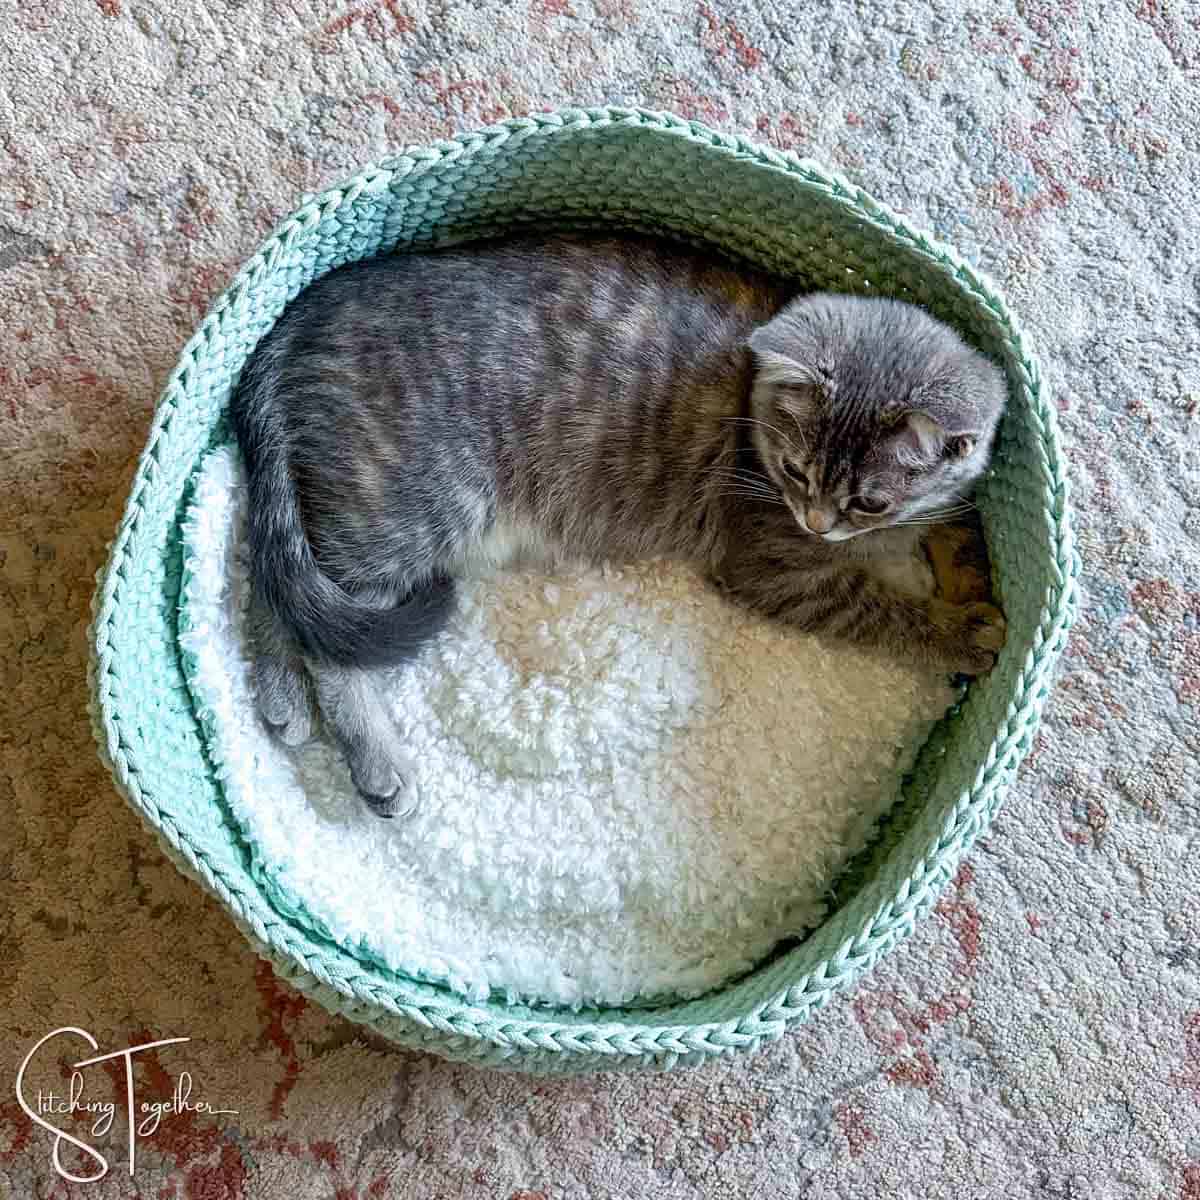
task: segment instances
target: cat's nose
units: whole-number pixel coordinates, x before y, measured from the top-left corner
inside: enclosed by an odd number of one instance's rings
[[[805,520],[808,527],[813,533],[822,534],[829,532],[836,522],[832,514],[820,509],[809,507],[805,513]]]

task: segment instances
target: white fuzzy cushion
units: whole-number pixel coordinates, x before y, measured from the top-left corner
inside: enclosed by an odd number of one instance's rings
[[[718,598],[686,569],[658,564],[554,577],[518,573],[466,583],[451,627],[408,668],[381,674],[408,754],[417,767],[418,811],[404,820],[380,821],[357,799],[339,754],[322,739],[295,753],[275,744],[256,720],[244,628],[249,571],[241,532],[244,495],[239,460],[223,449],[207,459],[185,529],[188,564],[183,643],[193,657],[192,689],[213,727],[211,755],[258,864],[281,903],[301,903],[313,923],[356,952],[476,998],[492,993],[515,1001],[617,1005],[654,997],[697,995],[751,968],[781,938],[801,933],[823,917],[823,893],[889,804],[930,725],[954,698],[944,677],[850,647],[834,647],[748,616]]]

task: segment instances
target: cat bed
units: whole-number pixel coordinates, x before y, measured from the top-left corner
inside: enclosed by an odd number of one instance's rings
[[[691,1064],[777,1038],[855,980],[927,914],[973,841],[989,822],[1031,743],[1076,606],[1076,559],[1054,414],[1031,349],[991,282],[853,186],[809,163],[665,114],[612,108],[538,115],[398,155],[309,200],[277,230],[214,304],[167,382],[94,603],[91,712],[102,754],[120,789],[180,867],[220,900],[274,970],[310,997],[398,1042],[456,1059],[546,1073]],[[550,965],[516,957],[488,935],[472,971],[431,952],[422,959],[408,929],[384,919],[385,895],[363,919],[312,891],[311,857],[285,843],[288,784],[280,781],[278,812],[258,801],[252,821],[241,754],[223,735],[222,689],[240,687],[234,666],[208,673],[201,651],[236,632],[236,503],[206,503],[215,494],[235,499],[234,462],[226,456],[224,486],[213,486],[229,433],[225,414],[232,383],[255,345],[303,286],[345,262],[390,251],[442,245],[529,228],[627,229],[688,239],[818,288],[894,296],[922,304],[1004,365],[1012,393],[994,464],[977,497],[1010,633],[999,663],[938,721],[899,785],[868,750],[839,830],[822,826],[819,851],[795,864],[791,908],[781,901],[773,928],[808,932],[772,948],[744,925],[720,962],[704,960],[704,937],[682,950],[676,967],[705,962],[708,975],[673,969],[669,981],[601,973],[547,987]],[[552,839],[539,885],[577,906],[582,892],[553,889],[554,865],[598,885],[587,901],[602,906],[605,876],[579,867],[579,807]],[[638,570],[585,589],[645,621],[670,577],[644,578]],[[506,844],[494,829],[466,841],[439,813],[436,799],[417,814],[423,847],[435,855]],[[482,767],[506,751],[497,715],[478,702],[475,723],[449,713]],[[358,818],[331,788],[303,787],[315,818],[347,828]],[[569,765],[580,729],[555,725],[533,739],[534,753]],[[641,714],[690,685],[651,672],[635,702]],[[204,524],[227,558],[225,572],[190,571]],[[788,781],[766,771],[754,784],[763,808],[788,809]],[[489,877],[482,862],[476,875],[455,867],[458,886],[480,888],[481,933],[490,935]],[[620,830],[631,843],[673,836],[630,812]],[[914,679],[907,721],[926,719],[940,698]],[[479,638],[485,611],[467,602],[455,630]],[[654,736],[689,737],[695,730],[657,711]],[[737,893],[746,896],[764,859],[735,866]],[[659,882],[673,893],[672,911],[687,911],[689,877]],[[687,660],[668,634],[659,670],[667,675]],[[201,578],[210,582],[211,622],[195,621]],[[425,703],[437,703],[436,688],[418,671],[409,682]],[[512,580],[488,585],[510,606],[522,602]],[[519,844],[520,809],[510,806],[503,821]],[[307,768],[333,783],[338,764],[316,761]],[[637,738],[636,722],[617,723],[616,740]],[[362,849],[380,854],[398,830]],[[812,891],[819,872],[831,872],[822,896]],[[504,920],[520,921],[509,894]]]
[[[383,823],[358,798],[341,755],[327,739],[291,753],[270,737],[255,716],[246,630],[250,566],[244,542],[245,491],[240,459],[230,446],[205,459],[185,524],[180,646],[213,766],[263,889],[298,922],[367,961],[418,976],[477,1002],[618,1006],[700,995],[747,972],[781,943],[819,925],[829,884],[864,845],[933,724],[956,698],[944,675],[846,645],[831,646],[737,610],[686,569],[657,564],[544,576],[514,573],[467,582],[451,625],[412,665],[376,674],[413,763],[414,813]]]

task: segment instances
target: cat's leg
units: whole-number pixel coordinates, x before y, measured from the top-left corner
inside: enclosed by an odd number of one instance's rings
[[[736,571],[723,573],[719,582],[728,595],[758,612],[811,631],[866,645],[884,646],[906,657],[914,657],[959,673],[978,676],[990,670],[1005,639],[1005,624],[1002,612],[990,603],[951,604],[935,595],[920,595],[890,586],[888,581],[862,569],[831,568],[790,571],[751,569],[740,563]]]
[[[335,739],[346,758],[354,785],[373,812],[384,818],[410,814],[418,801],[412,786],[412,768],[382,691],[383,677],[377,671],[312,659],[306,665],[315,685],[316,699],[326,731]],[[441,576],[409,592],[400,603],[411,618],[411,640],[402,659],[391,665],[412,659],[445,625],[453,611],[455,591],[453,580]],[[373,596],[360,592],[357,599],[393,608],[398,603],[391,590],[379,589]]]
[[[991,570],[982,527],[975,521],[970,523],[938,525],[933,528],[923,542],[924,552],[931,566],[936,583],[936,593],[943,599],[953,604],[964,604],[977,601],[988,601],[991,596]]]
[[[881,553],[871,552],[860,565],[882,589],[881,595],[872,596],[870,587],[859,603],[870,612],[866,620],[882,626],[876,638],[887,643],[894,635],[881,607],[896,608],[901,621],[918,630],[927,623],[930,627],[920,642],[924,657],[953,664],[962,646],[969,647],[968,657],[958,669],[974,675],[993,666],[993,655],[1003,646],[1005,627],[1003,615],[991,602],[990,573],[982,531],[976,523],[934,526],[923,539],[913,536],[917,530],[897,530],[890,543],[877,540]]]
[[[408,814],[415,808],[416,798],[410,787],[412,776],[411,763],[401,746],[399,734],[393,722],[374,673],[357,668],[317,662],[310,664],[319,707],[327,730],[338,744],[348,764],[354,786],[375,815],[387,818]]]
[[[873,572],[884,585],[894,592],[917,599],[930,599],[937,591],[937,579],[933,566],[923,554],[911,551],[907,554],[883,558],[873,566]]]
[[[931,661],[948,666],[963,674],[975,676],[985,674],[993,668],[998,654],[1005,644],[1007,628],[1004,615],[998,607],[987,601],[973,601],[962,604],[954,604],[935,597],[919,608],[909,627],[921,630],[927,623],[929,632],[920,632],[920,640],[926,655]]]
[[[253,674],[256,708],[264,724],[270,732],[286,745],[296,747],[311,739],[315,729],[312,687],[302,659],[284,630],[265,606],[256,598],[251,601],[249,616],[250,639],[253,658]]]
[[[895,590],[885,582],[865,573],[855,586],[847,588],[839,606],[827,615],[822,627],[837,636],[863,644],[883,646],[958,673],[975,676],[990,672],[1005,641],[1005,620],[999,609],[987,602],[952,604],[935,595],[921,597]]]

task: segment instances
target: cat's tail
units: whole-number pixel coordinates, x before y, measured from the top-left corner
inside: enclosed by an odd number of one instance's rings
[[[443,629],[454,605],[454,582],[447,576],[438,576],[392,607],[380,608],[363,603],[322,571],[305,532],[289,463],[287,431],[273,387],[269,343],[261,345],[242,374],[231,401],[230,415],[245,463],[248,486],[248,536],[255,593],[307,656],[345,666],[374,667],[395,665],[413,657],[423,644]]]

